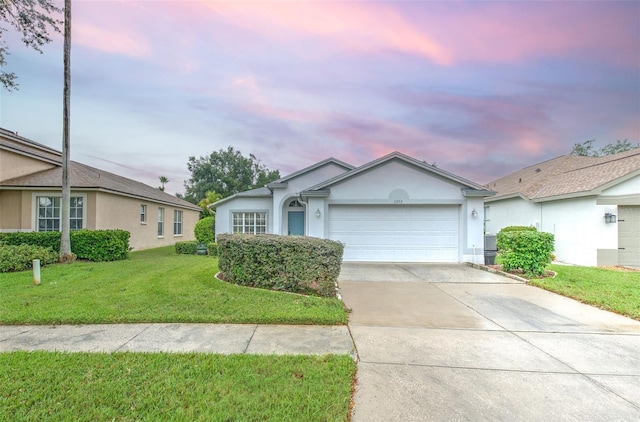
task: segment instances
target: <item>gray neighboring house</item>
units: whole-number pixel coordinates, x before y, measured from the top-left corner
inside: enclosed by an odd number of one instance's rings
[[[640,266],[640,148],[629,151],[602,157],[589,157],[566,155],[528,167],[487,184],[487,188],[496,191],[496,195],[485,200],[485,224],[487,233],[496,233],[504,227],[513,225],[536,226],[539,230],[555,234],[555,254],[558,260],[574,264],[593,266],[621,265],[626,266]]]
[[[70,162],[69,172],[71,191],[71,229],[122,229],[130,232],[130,246],[137,250],[175,244],[176,241],[194,240],[194,227],[199,219],[200,208],[195,205],[145,184],[108,172],[76,162]],[[60,231],[60,208],[62,169],[62,160],[60,152],[0,128],[0,232],[21,231]]]
[[[398,152],[394,152],[357,168],[334,158],[326,159],[260,188],[240,193],[211,204],[216,210],[216,233],[267,233],[283,235],[300,235],[337,240],[345,244],[344,261],[464,262],[483,263],[483,200],[494,193],[485,187]]]

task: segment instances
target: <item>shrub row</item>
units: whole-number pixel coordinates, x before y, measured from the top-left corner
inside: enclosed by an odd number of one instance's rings
[[[307,237],[267,235],[220,234],[218,238],[219,269],[227,281],[241,285],[306,294],[312,294],[330,297],[336,296],[336,283],[342,261],[344,247],[341,243],[329,240]]]
[[[109,261],[122,260],[128,258],[130,233],[127,231],[117,229],[109,230],[83,230],[70,231],[71,251],[80,259],[85,259],[93,261]],[[8,233],[0,233],[0,243],[17,246],[26,244],[48,248],[54,251],[59,251],[61,234],[60,232],[12,232]]]
[[[58,253],[50,248],[32,245],[12,245],[0,244],[0,273],[28,270],[32,268],[32,261],[39,258],[42,266],[50,264],[58,261]]]
[[[554,234],[548,233],[528,230],[505,231],[501,230],[497,235],[497,243],[498,251],[502,260],[503,269],[507,271],[514,270],[521,270],[526,274],[530,276],[536,276],[543,275],[546,267],[551,262],[551,258],[554,247]]]
[[[175,242],[175,250],[176,254],[197,254],[198,245],[198,241],[184,241],[180,242]],[[207,244],[207,255],[212,256],[217,256],[217,244],[213,242]]]

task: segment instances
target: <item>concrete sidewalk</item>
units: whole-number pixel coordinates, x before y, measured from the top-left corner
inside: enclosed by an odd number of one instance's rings
[[[0,326],[0,352],[23,350],[38,350],[78,352],[189,352],[228,354],[347,354],[355,356],[353,341],[346,326],[292,326],[288,325],[152,323],[144,324],[53,325],[49,326]]]

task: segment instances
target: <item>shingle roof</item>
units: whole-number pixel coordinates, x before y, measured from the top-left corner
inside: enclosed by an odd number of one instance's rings
[[[199,211],[199,207],[184,200],[137,181],[79,163],[72,161],[69,167],[69,181],[72,189],[102,190],[176,206]],[[48,189],[61,187],[62,174],[61,159],[56,167],[46,170],[0,182],[0,187],[37,189],[38,188]],[[0,144],[3,148],[12,150],[25,155],[40,157],[36,154],[42,154],[46,157],[55,157],[55,153],[61,153],[23,138],[16,138],[14,133],[8,132],[12,137],[7,140],[4,136],[0,136]],[[6,135],[3,129],[0,135]]]
[[[494,201],[517,195],[521,195],[528,199],[541,201],[566,196],[577,196],[598,194],[603,190],[636,174],[640,174],[640,148],[612,155],[601,157],[589,157],[569,155],[562,156],[530,166],[489,183],[487,187],[497,192],[496,196],[486,201]]]
[[[62,164],[62,154],[58,151],[20,136],[16,133],[0,128],[0,148],[2,149],[38,159],[55,164]]]

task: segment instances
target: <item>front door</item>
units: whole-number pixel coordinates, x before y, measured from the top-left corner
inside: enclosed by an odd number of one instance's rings
[[[304,211],[288,211],[288,235],[297,235],[304,236],[304,226],[305,220],[304,215]]]

